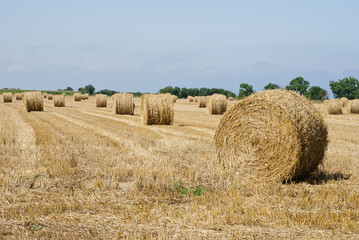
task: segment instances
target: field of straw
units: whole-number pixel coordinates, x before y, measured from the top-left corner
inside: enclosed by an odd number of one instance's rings
[[[25,112],[21,101],[4,104],[0,98],[0,206],[0,239],[184,239],[359,239],[359,114],[337,115],[327,115],[324,104],[314,105],[324,114],[328,129],[328,147],[323,163],[317,172],[306,178],[295,182],[269,184],[245,182],[240,185],[232,182],[232,176],[226,174],[218,160],[214,142],[215,131],[223,115],[209,115],[205,108],[198,108],[197,103],[179,98],[174,105],[174,125],[144,126],[140,114],[140,98],[135,98],[135,115],[119,115],[113,113],[111,97],[106,108],[96,108],[95,97],[91,96],[85,101],[74,101],[73,97],[66,96],[66,107],[55,109],[53,101],[44,101],[44,112]]]

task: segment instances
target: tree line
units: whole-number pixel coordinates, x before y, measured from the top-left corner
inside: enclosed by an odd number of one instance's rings
[[[241,83],[239,86],[239,90],[238,95],[228,90],[220,88],[184,88],[168,86],[159,90],[160,94],[169,93],[178,97],[179,98],[186,98],[189,96],[208,96],[216,93],[225,95],[227,97],[231,97],[240,99],[255,93],[253,86],[247,83]],[[283,88],[289,90],[294,91],[312,100],[323,100],[328,99],[328,94],[326,90],[318,86],[310,86],[310,83],[302,77],[297,77],[292,80]],[[350,100],[355,99],[359,99],[359,80],[353,77],[346,77],[337,81],[330,81],[329,86],[335,98],[347,97]],[[88,93],[91,95],[99,93],[111,96],[117,92],[114,90],[105,89],[95,92],[95,87],[91,84],[77,89],[82,93]],[[275,83],[268,83],[263,90],[276,89],[281,89],[281,86]],[[141,96],[142,92],[133,92],[134,96]],[[62,90],[69,91],[74,91],[70,86]]]

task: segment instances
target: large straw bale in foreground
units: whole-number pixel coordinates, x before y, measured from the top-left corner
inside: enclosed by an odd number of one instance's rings
[[[226,96],[225,96],[221,94],[213,94],[212,96],[208,97],[207,108],[208,115],[209,114],[223,114],[227,109],[227,105],[228,105]]]
[[[141,97],[141,109],[142,121],[144,125],[172,125],[174,116],[174,105],[172,97],[166,94],[143,94]]]
[[[73,94],[74,100],[75,101],[81,101],[82,97],[80,93],[75,93]]]
[[[62,95],[54,95],[54,107],[65,107],[65,95],[64,95],[60,94]]]
[[[359,99],[355,99],[350,101],[351,109],[351,113],[358,114],[359,114]]]
[[[200,108],[206,108],[207,104],[207,97],[203,96],[199,96],[197,102],[197,106]]]
[[[15,93],[15,99],[18,100],[22,100],[23,98],[24,93]]]
[[[342,101],[339,99],[333,99],[329,100],[326,100],[325,99],[324,104],[329,114],[334,115],[342,114],[341,113],[341,109],[343,105]]]
[[[12,102],[12,93],[11,92],[9,93],[3,93],[3,100],[4,104],[6,102]]]
[[[35,111],[43,111],[44,106],[43,101],[43,96],[41,92],[26,92],[24,95],[23,101],[25,110],[28,112]]]
[[[218,156],[220,161],[229,173],[238,173],[243,180],[248,179],[256,181],[284,181],[304,176],[317,169],[318,165],[322,162],[327,145],[327,128],[322,116],[306,98],[290,91],[277,89],[260,92],[252,95],[235,103],[224,115],[216,131],[215,140]]]
[[[107,95],[103,94],[97,94],[96,97],[96,107],[107,107]]]
[[[127,93],[120,93],[113,95],[113,106],[114,112],[115,114],[126,115],[134,115],[134,111],[135,107],[134,101],[133,94]]]

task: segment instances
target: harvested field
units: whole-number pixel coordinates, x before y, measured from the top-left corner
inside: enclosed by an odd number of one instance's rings
[[[197,107],[186,99],[178,99],[174,107],[173,125],[159,125],[143,126],[140,114],[140,98],[134,98],[135,108],[134,115],[115,115],[112,108],[96,108],[96,99],[92,97],[85,101],[79,102],[66,95],[66,108],[57,108],[52,101],[44,101],[44,112],[25,112],[21,101],[15,101],[11,104],[0,103],[1,124],[0,147],[0,239],[195,239],[359,239],[359,114],[329,115],[323,103],[314,105],[321,112],[328,127],[328,149],[319,170],[308,177],[295,182],[264,184],[233,184],[218,160],[214,140],[215,131],[223,115],[208,115],[206,109]]]

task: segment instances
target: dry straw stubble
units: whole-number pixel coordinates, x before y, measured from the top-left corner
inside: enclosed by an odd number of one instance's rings
[[[231,176],[238,174],[241,180],[260,181],[285,181],[304,176],[317,169],[318,165],[322,163],[327,145],[327,127],[322,116],[306,98],[290,91],[284,90],[266,90],[252,95],[235,103],[224,115],[216,131],[215,138],[216,147],[219,160]]]
[[[208,97],[207,108],[208,115],[209,114],[223,114],[227,109],[228,102],[226,96],[225,96],[221,94],[213,94],[212,96]]]
[[[107,95],[103,94],[97,94],[96,97],[96,107],[107,107]]]
[[[54,98],[54,107],[65,107],[65,95],[61,95],[63,94],[59,95],[55,95]]]
[[[12,102],[12,93],[11,92],[9,93],[3,93],[3,101],[4,103],[8,102]]]
[[[142,121],[144,125],[172,125],[174,116],[174,105],[173,100],[171,96],[166,94],[143,94],[141,97],[141,109]]]
[[[25,110],[28,112],[35,111],[43,111],[44,106],[43,101],[43,94],[42,96],[41,92],[26,92],[24,95],[23,101]]]
[[[113,96],[113,106],[114,112],[115,114],[126,115],[134,115],[134,113],[135,107],[133,94],[127,93],[118,93],[114,95]]]

